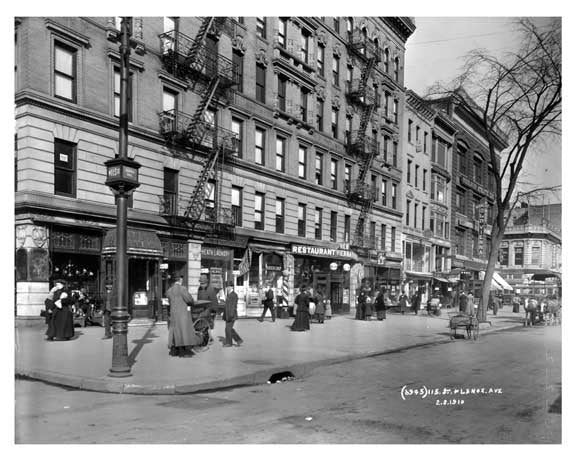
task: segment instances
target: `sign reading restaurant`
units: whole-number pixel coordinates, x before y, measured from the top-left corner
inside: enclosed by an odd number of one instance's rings
[[[338,249],[323,247],[303,245],[292,244],[292,253],[295,255],[302,255],[311,256],[332,258],[347,259],[357,259],[356,255],[353,251],[345,249]]]

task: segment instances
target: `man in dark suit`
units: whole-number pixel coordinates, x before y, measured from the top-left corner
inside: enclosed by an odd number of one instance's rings
[[[227,284],[226,290],[227,292],[223,317],[226,323],[225,328],[225,342],[223,347],[231,347],[234,340],[239,347],[243,342],[243,341],[233,327],[236,319],[237,319],[237,307],[238,297],[234,290],[234,284],[230,280]]]
[[[274,291],[273,291],[270,283],[266,283],[266,289],[263,302],[263,310],[262,314],[259,319],[260,322],[262,322],[265,316],[268,309],[271,311],[272,322],[275,322],[276,316],[276,311],[274,305]]]

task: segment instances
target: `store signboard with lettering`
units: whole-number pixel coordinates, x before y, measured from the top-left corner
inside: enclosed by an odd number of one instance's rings
[[[201,250],[202,256],[210,257],[225,258],[231,258],[233,253],[231,249],[216,247],[209,247],[203,246]]]
[[[301,255],[317,257],[335,258],[344,259],[357,259],[357,255],[353,251],[344,249],[339,249],[315,246],[301,245],[292,244],[292,254],[297,255]]]

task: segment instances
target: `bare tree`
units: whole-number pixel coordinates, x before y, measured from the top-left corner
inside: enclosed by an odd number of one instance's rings
[[[527,157],[536,154],[538,144],[547,138],[561,135],[562,84],[561,51],[561,18],[551,18],[544,26],[531,19],[521,19],[516,23],[522,38],[518,51],[507,55],[503,58],[498,58],[483,50],[474,50],[466,57],[463,71],[456,81],[450,94],[478,115],[489,147],[491,171],[495,179],[495,211],[492,223],[491,240],[478,314],[478,319],[485,322],[489,292],[500,245],[511,213],[515,190]],[[502,139],[506,140],[507,147],[499,153],[498,146],[502,146]]]

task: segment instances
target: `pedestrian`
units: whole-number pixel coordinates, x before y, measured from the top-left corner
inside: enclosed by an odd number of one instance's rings
[[[72,307],[73,302],[72,298],[64,288],[60,291],[55,292],[55,297],[59,298],[54,303],[54,309],[48,329],[47,334],[48,340],[59,339],[70,340],[75,334]]]
[[[206,274],[202,274],[200,277],[197,299],[204,301],[209,301],[210,303],[206,305],[203,311],[199,316],[205,318],[209,321],[210,325],[210,329],[214,329],[214,317],[218,310],[218,303],[217,292],[213,286],[212,286],[208,277]]]
[[[55,308],[54,301],[58,299],[61,291],[64,287],[64,283],[60,280],[56,280],[53,288],[49,292],[44,302],[45,306],[45,324],[49,325]],[[56,296],[57,292],[59,294]]]
[[[473,316],[475,312],[474,296],[472,292],[470,291],[467,297],[467,301],[466,312],[467,315]]]
[[[234,328],[234,324],[238,316],[237,313],[237,309],[238,297],[234,290],[234,282],[228,281],[226,288],[227,292],[223,317],[225,321],[225,341],[223,347],[231,347],[234,340],[239,347],[243,342],[243,341]]]
[[[382,320],[386,319],[386,304],[385,299],[388,295],[386,290],[377,290],[376,293],[374,303],[374,308],[376,312],[377,319],[381,321]],[[388,300],[389,302],[389,297]]]
[[[360,290],[357,300],[356,320],[365,320],[366,318],[367,303],[369,298],[369,292],[366,286],[365,287],[364,283]]]
[[[316,294],[314,298],[315,306],[315,311],[314,315],[318,322],[319,323],[323,324],[326,312],[325,299],[323,292],[319,289]]]
[[[168,338],[168,345],[171,356],[185,357],[193,355],[192,347],[201,344],[201,339],[195,332],[190,311],[191,307],[194,303],[192,296],[183,285],[183,278],[181,275],[166,293],[170,306],[170,318]]]
[[[268,282],[266,286],[264,297],[262,301],[263,306],[263,310],[261,315],[259,319],[258,318],[259,322],[263,322],[265,316],[267,311],[270,310],[271,315],[272,319],[272,322],[275,322],[276,316],[276,312],[274,304],[274,291],[273,291],[270,283]]]
[[[493,315],[495,315],[496,316],[498,312],[501,307],[501,300],[499,296],[497,294],[494,298],[492,306],[493,310]]]
[[[459,297],[459,311],[465,313],[466,313],[468,304],[468,298],[465,292],[463,291],[462,291]]]
[[[408,304],[408,298],[404,291],[400,294],[399,301],[399,305],[401,314],[404,315],[406,310],[407,310]]]
[[[365,305],[364,320],[369,321],[371,320],[371,318],[373,310],[373,306],[374,298],[371,290],[370,289],[367,293]]]
[[[300,293],[296,296],[295,303],[295,310],[296,312],[295,319],[291,327],[291,331],[305,331],[310,329],[309,310],[310,297],[303,284],[300,288]]]
[[[421,295],[419,291],[418,290],[413,294],[412,299],[412,308],[414,312],[415,315],[418,315],[421,305]]]

